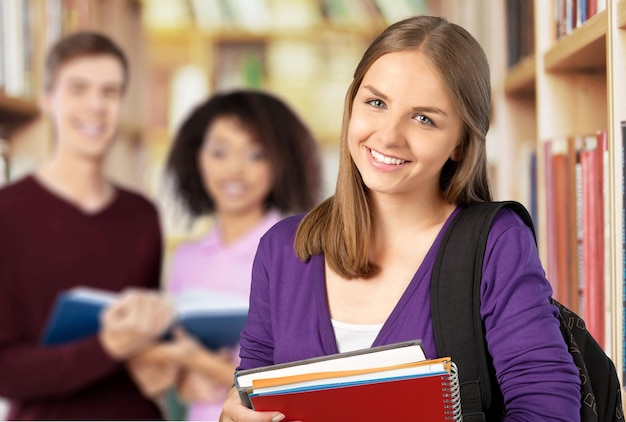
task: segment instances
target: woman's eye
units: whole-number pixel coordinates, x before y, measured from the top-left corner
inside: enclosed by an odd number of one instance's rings
[[[72,96],[81,96],[86,90],[86,88],[84,86],[80,85],[71,85],[69,91]]]
[[[433,121],[431,119],[424,115],[419,115],[415,116],[416,121],[417,120],[421,123],[427,125],[434,125]]]
[[[378,99],[373,99],[375,100],[371,100],[367,101],[367,103],[376,108],[383,108],[385,105],[386,104],[382,101]]]
[[[226,154],[225,150],[216,148],[210,148],[206,149],[206,151],[211,157],[218,158],[223,158],[227,155]]]
[[[261,161],[265,159],[265,155],[264,152],[260,151],[255,151],[247,154],[249,160],[254,161]]]

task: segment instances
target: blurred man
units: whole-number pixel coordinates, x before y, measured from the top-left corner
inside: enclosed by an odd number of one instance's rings
[[[123,51],[108,38],[98,33],[80,32],[68,36],[54,45],[47,56],[42,108],[54,124],[55,142],[52,158],[34,173],[0,190],[0,395],[10,400],[9,419],[126,419],[160,419],[161,414],[157,406],[141,394],[126,369],[126,360],[152,343],[171,321],[172,312],[165,302],[149,290],[159,286],[162,251],[162,242],[156,207],[143,197],[112,184],[104,176],[103,163],[118,126],[122,101],[128,82],[128,63]],[[40,342],[42,332],[55,299],[59,293],[78,285],[125,292],[103,315],[100,334],[58,346],[43,346]]]

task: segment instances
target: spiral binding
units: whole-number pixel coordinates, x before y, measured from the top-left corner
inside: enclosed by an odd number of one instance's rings
[[[463,421],[461,405],[460,390],[460,386],[458,376],[458,370],[456,365],[452,362],[450,362],[450,371],[448,376],[445,376],[445,381],[443,385],[443,394],[445,414],[446,414],[445,419],[456,422],[461,422]]]

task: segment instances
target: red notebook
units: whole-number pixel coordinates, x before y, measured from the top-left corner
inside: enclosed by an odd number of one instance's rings
[[[454,420],[454,400],[458,401],[458,396],[453,396],[450,376],[446,373],[412,378],[375,382],[357,385],[330,387],[318,390],[260,395],[250,397],[254,410],[280,411],[286,415],[286,420],[298,420],[305,422],[355,421],[363,422],[396,421],[409,421],[448,422]]]

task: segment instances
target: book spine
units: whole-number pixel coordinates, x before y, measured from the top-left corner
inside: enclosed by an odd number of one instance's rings
[[[574,0],[565,0],[564,20],[565,24],[565,35],[571,33],[574,27],[574,21],[575,17],[573,15],[573,8]]]
[[[4,10],[4,6],[0,3],[0,23],[2,24],[0,28],[0,94],[3,94],[5,90],[5,73],[6,59],[5,57],[6,53],[6,49],[5,44],[8,42],[7,35],[4,28],[5,24],[3,20]]]
[[[552,140],[549,140],[544,143],[544,161],[545,183],[546,188],[545,192],[546,214],[546,228],[547,250],[547,278],[551,285],[553,292],[557,292],[557,265],[555,241],[556,236],[555,223],[555,214],[553,210],[554,202],[553,189]]]
[[[576,22],[576,26],[578,27],[582,25],[587,19],[587,0],[577,0]]]
[[[608,220],[606,214],[608,208],[606,205],[606,200],[608,193],[608,137],[606,130],[601,130],[596,133],[596,148],[594,156],[595,168],[594,204],[597,217],[594,221],[595,231],[598,246],[595,255],[597,262],[596,299],[596,307],[595,311],[596,323],[596,331],[599,336],[595,338],[602,348],[606,348],[605,319],[606,319],[605,312],[606,276],[609,272],[608,270],[609,266],[607,250],[607,235],[609,235]]]
[[[4,52],[5,56],[3,60],[5,66],[4,73],[4,91],[7,96],[18,97],[23,96],[25,92],[24,45],[23,11],[21,2],[18,0],[7,0],[2,2],[3,12],[2,16],[3,20],[1,27],[3,32],[3,37],[6,41],[4,48]]]
[[[582,228],[581,245],[582,249],[581,253],[582,257],[582,286],[581,291],[582,299],[581,316],[587,322],[590,317],[590,305],[589,301],[591,284],[590,278],[591,254],[591,244],[594,243],[591,234],[592,228],[588,225],[591,220],[590,199],[590,166],[591,155],[586,142],[585,150],[581,152],[580,158],[581,164],[581,191],[582,189],[581,200],[582,205],[581,214],[581,222]]]
[[[587,329],[603,348],[604,346],[604,243],[603,171],[604,142],[600,135],[586,137],[586,147],[581,156],[583,188],[583,317],[587,325]]]
[[[581,154],[582,146],[578,148],[575,167],[576,201],[576,221],[577,243],[577,309],[579,314],[582,315],[583,304],[582,301],[582,295],[584,275],[583,254],[583,214],[582,173]]]
[[[582,137],[578,136],[573,136],[568,138],[567,145],[567,205],[567,244],[568,266],[568,281],[567,281],[569,292],[568,301],[570,309],[577,313],[579,309],[579,262],[578,209],[578,197],[577,193],[578,189],[577,176],[578,153],[582,144]]]
[[[458,370],[456,365],[451,361],[449,375],[442,377],[442,395],[445,407],[445,419],[457,422],[463,422],[462,413],[460,391],[460,383],[458,377]]]
[[[532,151],[530,157],[529,163],[530,169],[530,195],[529,199],[530,207],[530,213],[532,218],[535,223],[538,221],[538,215],[537,192],[537,155],[536,151]]]
[[[622,280],[622,357],[622,386],[626,388],[626,167],[626,121],[621,121],[621,153],[622,161],[621,165],[622,171],[622,244],[622,273],[623,271]]]
[[[597,4],[597,0],[587,0],[587,17],[588,19],[592,17],[597,14],[598,8]]]
[[[505,4],[507,40],[507,63],[508,67],[512,67],[518,63],[521,59],[531,55],[534,51],[534,7],[533,2],[522,0],[507,0]]]
[[[605,287],[611,285],[611,265],[610,261],[611,241],[611,220],[609,202],[610,189],[609,184],[609,167],[608,132],[605,130],[600,130],[597,135],[599,142],[602,147],[600,156],[602,160],[601,164],[602,172],[602,196],[601,200],[602,208],[602,225],[600,233],[602,233],[602,242],[601,257],[603,262],[602,269],[602,316],[601,326],[604,336],[601,344],[604,348],[608,348],[611,337],[611,332],[606,330],[611,328],[611,324],[606,324],[607,320],[611,321],[611,315],[606,304],[610,303],[611,298],[611,294]]]
[[[569,200],[567,150],[567,139],[554,139],[552,145],[553,188],[554,201],[552,210],[555,223],[556,273],[556,280],[557,290],[555,295],[556,299],[567,306],[571,306],[570,300],[569,247],[569,223],[568,218]]]

